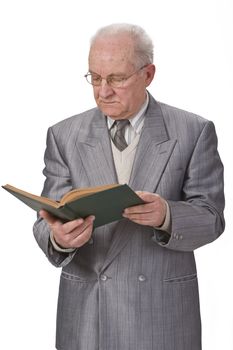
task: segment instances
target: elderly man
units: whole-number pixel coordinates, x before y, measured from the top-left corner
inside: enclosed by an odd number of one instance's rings
[[[122,220],[93,229],[93,216],[64,223],[44,211],[40,211],[40,217],[35,224],[34,233],[38,243],[52,264],[62,268],[58,303],[56,347],[60,350],[201,350],[201,328],[197,279],[194,250],[216,239],[224,231],[224,220],[223,167],[217,151],[217,139],[213,123],[201,117],[156,101],[147,90],[154,77],[153,46],[151,40],[142,28],[128,24],[114,24],[100,29],[92,39],[89,56],[89,72],[84,76],[92,86],[97,107],[59,123],[49,129],[45,157],[46,166],[44,172],[46,178],[43,195],[57,200],[72,188],[85,187],[117,183],[128,183],[146,203],[125,209]]]

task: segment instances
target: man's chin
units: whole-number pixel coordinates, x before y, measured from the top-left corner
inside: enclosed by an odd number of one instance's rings
[[[104,104],[105,105],[100,104],[102,105],[99,105],[100,110],[104,113],[103,114],[113,118],[119,118],[121,116],[122,112],[123,111],[118,111],[120,110],[112,105],[108,105]]]

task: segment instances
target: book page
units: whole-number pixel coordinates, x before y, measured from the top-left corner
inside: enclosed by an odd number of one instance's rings
[[[107,185],[92,187],[83,188],[79,189],[75,189],[71,191],[64,195],[60,201],[60,204],[63,205],[70,202],[74,201],[76,199],[84,197],[95,193],[110,189],[121,185],[117,184],[110,184],[112,185]]]
[[[60,203],[55,201],[55,200],[50,199],[42,196],[38,196],[22,190],[8,184],[4,186],[2,186],[2,187],[12,193],[18,194],[21,196],[32,199],[33,200],[42,203],[47,204],[55,208],[58,208],[60,205]]]

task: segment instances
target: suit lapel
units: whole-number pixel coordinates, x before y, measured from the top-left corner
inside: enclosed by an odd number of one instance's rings
[[[167,163],[176,143],[176,140],[170,140],[165,125],[161,109],[158,103],[150,96],[150,102],[146,114],[144,126],[141,135],[136,153],[129,184],[134,190],[142,190],[151,192],[155,192]]]
[[[77,145],[78,150],[84,167],[86,171],[91,186],[110,184],[117,183],[117,177],[113,160],[110,139],[106,123],[106,119],[102,113],[98,110],[96,110],[87,133],[79,138]]]

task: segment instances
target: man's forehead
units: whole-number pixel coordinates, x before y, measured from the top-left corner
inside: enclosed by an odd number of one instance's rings
[[[103,56],[96,56],[92,59],[89,60],[89,70],[96,73],[105,75],[114,74],[126,74],[130,69],[134,67],[131,60],[129,60],[129,57],[124,57],[126,58],[121,57],[111,56],[105,56],[101,55]]]
[[[114,54],[120,56],[130,55],[131,53],[134,49],[134,45],[132,39],[128,36],[105,36],[107,37],[96,39],[96,40],[92,45],[90,49],[90,55],[93,55],[92,54],[101,56],[102,55]]]
[[[92,67],[92,65],[111,66],[114,70],[117,68],[123,69],[128,68],[132,65],[133,59],[133,45],[126,45],[126,43],[121,41],[117,42],[117,41],[112,42],[107,40],[99,40],[91,47],[89,55],[89,63]]]

